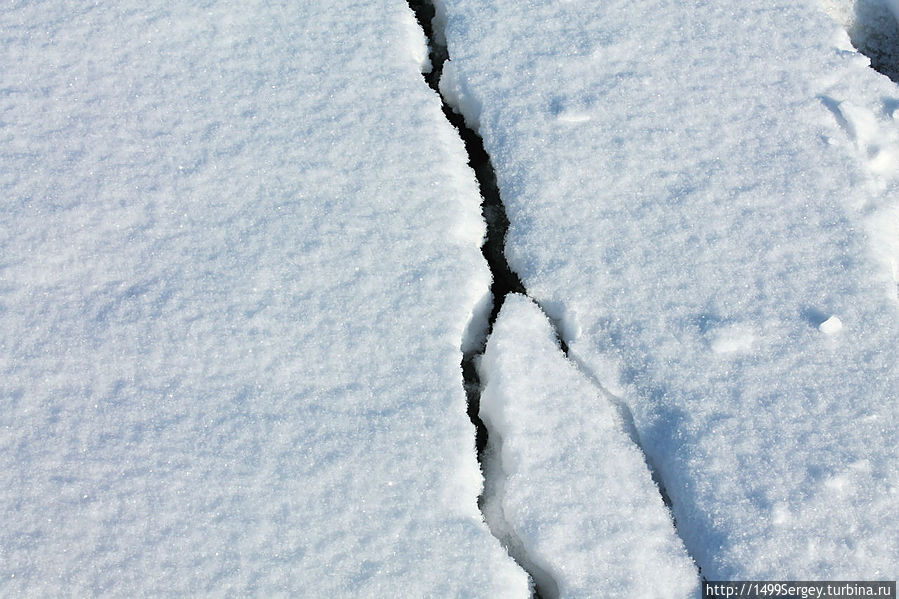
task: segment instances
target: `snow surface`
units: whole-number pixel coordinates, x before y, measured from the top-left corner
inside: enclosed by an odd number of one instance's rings
[[[507,296],[479,367],[484,388],[479,412],[489,431],[485,514],[494,533],[505,540],[521,563],[533,563],[529,571],[547,573],[536,581],[553,597],[639,597],[692,598],[698,596],[698,573],[675,532],[668,512],[641,453],[632,442],[615,408],[560,351],[548,320],[536,305],[522,295]]]
[[[530,582],[485,526],[475,501],[482,485],[461,379],[461,353],[477,350],[487,319],[489,274],[478,249],[484,234],[477,188],[462,143],[420,75],[431,69],[422,32],[404,1],[118,3],[113,6],[50,0],[0,7],[0,516],[0,596],[172,595],[526,597]],[[899,55],[893,0],[558,1],[438,0],[434,39],[450,45],[441,90],[485,138],[511,222],[508,259],[570,346],[565,363],[541,314],[513,297],[481,368],[487,380],[483,413],[498,431],[486,510],[502,517],[546,588],[573,595],[599,579],[643,595],[642,586],[669,579],[676,597],[696,583],[638,449],[668,488],[682,545],[708,578],[889,579],[899,578],[899,297],[899,91],[850,44],[863,39],[878,61]],[[658,578],[624,580],[648,569]]]
[[[419,73],[428,68],[422,33],[405,2],[119,2],[113,6],[52,0],[5,3],[0,14],[0,380],[0,596],[44,596],[527,596],[527,577],[490,534],[476,506],[481,482],[461,380],[459,344],[475,342],[468,326],[488,292],[489,274],[478,250],[483,234],[478,191],[461,142]]]
[[[558,324],[574,361],[631,409],[640,443],[666,485],[684,545],[709,579],[895,579],[899,574],[899,338],[896,271],[899,230],[899,90],[852,48],[845,32],[813,1],[742,0],[710,3],[661,0],[522,2],[439,0],[450,58],[440,86],[472,126],[477,127],[491,156],[511,224],[505,252],[530,293]]]

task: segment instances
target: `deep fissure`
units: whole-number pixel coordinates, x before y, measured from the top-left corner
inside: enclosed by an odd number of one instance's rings
[[[882,0],[856,0],[848,23],[843,23],[854,47],[869,59],[871,68],[899,84],[899,19]]]
[[[481,380],[475,362],[483,352],[492,329],[506,296],[510,293],[526,294],[525,288],[517,274],[509,266],[504,253],[504,242],[509,223],[498,189],[495,173],[480,136],[466,125],[463,116],[453,111],[440,93],[439,84],[443,66],[448,57],[447,50],[434,43],[432,24],[436,11],[430,0],[407,0],[426,36],[432,69],[423,76],[428,84],[440,98],[444,115],[457,131],[463,142],[469,159],[468,164],[475,174],[482,200],[481,210],[488,231],[481,250],[491,272],[492,280],[490,289],[493,299],[493,303],[481,346],[478,350],[464,353],[461,362],[469,418],[476,429],[476,445],[478,462],[484,472],[483,461],[488,439],[488,430],[479,416],[481,389]],[[525,566],[520,558],[515,561],[529,576],[534,586],[533,595],[534,599],[549,599],[557,594],[557,586],[546,571],[535,572]],[[479,509],[483,510],[484,495],[478,498]],[[537,581],[549,579],[549,584],[542,584]]]
[[[439,83],[444,63],[448,58],[447,50],[434,43],[432,24],[435,13],[434,5],[428,0],[407,0],[426,36],[432,68],[424,77],[430,87],[441,99],[443,113],[460,135],[469,158],[468,164],[475,174],[482,200],[482,215],[487,226],[487,234],[481,250],[492,274],[491,291],[493,302],[487,328],[483,336],[486,341],[506,297],[509,293],[527,294],[519,277],[508,265],[504,252],[504,240],[509,224],[498,190],[495,173],[480,136],[466,125],[463,116],[457,113],[447,104],[439,90]],[[464,355],[462,361],[463,375],[468,402],[468,415],[476,429],[476,443],[479,459],[483,454],[487,441],[487,431],[479,417],[480,383],[475,363],[475,358],[483,352],[483,348]]]
[[[542,308],[527,292],[519,276],[509,265],[505,255],[505,238],[510,224],[500,194],[493,166],[479,134],[467,126],[462,115],[454,111],[440,92],[439,85],[444,63],[449,59],[448,50],[434,42],[433,21],[436,12],[432,0],[407,0],[425,34],[428,45],[431,71],[423,74],[425,80],[441,100],[443,114],[458,132],[464,144],[469,159],[468,164],[475,173],[482,199],[482,215],[486,224],[487,232],[481,251],[488,264],[492,277],[490,290],[493,298],[493,304],[481,346],[478,350],[464,353],[461,363],[469,417],[476,430],[477,459],[484,472],[484,456],[488,440],[488,431],[479,415],[481,390],[481,383],[475,362],[483,352],[506,297],[510,292],[526,296]],[[524,566],[521,559],[516,561],[528,574],[535,585],[533,598],[538,599],[549,599],[558,595],[558,587],[548,572],[541,570],[536,574]],[[672,509],[672,503],[665,485],[638,439],[629,433],[642,454],[676,529],[676,522]],[[605,395],[610,395],[605,389],[583,366],[577,359],[569,355],[569,347],[561,333],[558,323],[548,318],[563,354],[589,380]],[[484,495],[478,499],[479,508],[483,509]],[[625,425],[633,428],[632,415]],[[538,579],[549,580],[544,584],[538,584]]]

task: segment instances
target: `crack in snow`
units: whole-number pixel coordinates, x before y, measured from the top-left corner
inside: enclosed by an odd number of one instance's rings
[[[846,30],[855,49],[869,59],[871,68],[887,77],[899,84],[899,0],[857,0],[850,2],[843,0],[820,0],[825,11]]]
[[[486,343],[506,296],[511,292],[527,294],[517,274],[509,267],[504,252],[504,241],[509,222],[499,195],[495,174],[489,157],[478,134],[464,124],[464,118],[449,106],[438,87],[444,64],[448,57],[446,48],[436,44],[432,24],[436,9],[429,0],[407,0],[425,34],[430,51],[431,71],[424,74],[425,80],[441,99],[443,112],[448,121],[454,126],[463,141],[482,196],[482,214],[487,226],[487,234],[481,249],[492,275],[491,290],[493,304],[481,346],[478,350],[463,354],[461,364],[468,405],[468,415],[476,430],[476,445],[478,461],[485,476],[489,474],[484,466],[484,453],[487,446],[488,430],[479,416],[481,387],[476,361],[483,353]],[[496,533],[497,526],[484,516],[491,533],[503,544],[510,555],[529,576],[534,585],[533,596],[537,599],[549,599],[558,596],[557,586],[548,573],[536,567],[527,555],[527,548],[519,541],[508,544]],[[484,513],[484,494],[478,500],[480,510]],[[502,525],[503,530],[512,530],[508,525]]]
[[[425,34],[430,52],[431,71],[424,74],[425,80],[441,99],[443,112],[449,122],[455,127],[463,141],[482,196],[482,214],[487,226],[486,238],[481,249],[492,275],[491,291],[493,304],[480,349],[464,354],[461,363],[470,419],[476,429],[477,458],[485,477],[491,476],[484,464],[489,432],[479,415],[480,405],[481,383],[476,364],[483,352],[506,296],[511,292],[526,296],[547,314],[541,303],[529,295],[519,276],[509,265],[505,255],[505,240],[509,222],[498,188],[494,169],[479,134],[467,126],[462,115],[454,111],[440,92],[439,85],[444,63],[449,59],[447,48],[437,43],[432,24],[435,14],[435,8],[431,0],[407,0]],[[672,503],[663,480],[643,447],[630,409],[624,401],[607,390],[582,360],[570,353],[568,344],[561,333],[560,324],[547,316],[564,355],[616,410],[620,416],[625,432],[641,453],[661,496],[677,534],[677,525],[672,509]],[[536,566],[528,554],[528,547],[517,538],[512,538],[510,543],[504,542],[497,530],[512,531],[508,523],[491,523],[485,516],[488,526],[523,570],[527,572],[535,586],[533,597],[537,599],[553,599],[559,596],[558,586],[550,573]],[[692,552],[681,537],[688,554],[701,572]],[[484,513],[484,495],[478,501],[480,510]]]
[[[676,520],[672,511],[673,505],[664,483],[655,465],[643,446],[638,433],[632,411],[623,399],[614,394],[603,385],[592,371],[580,358],[566,350],[564,345],[562,350],[568,360],[575,366],[582,376],[594,386],[602,397],[608,400],[618,414],[625,432],[634,445],[641,451],[646,465],[650,472],[651,476],[659,491],[664,504],[669,510],[670,516],[676,527]]]

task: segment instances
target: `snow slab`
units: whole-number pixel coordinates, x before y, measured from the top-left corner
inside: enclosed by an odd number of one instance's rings
[[[899,574],[899,342],[897,291],[899,87],[869,68],[867,59],[854,51],[845,32],[813,1],[730,0],[719,2],[652,0],[522,2],[439,0],[450,58],[441,87],[485,140],[511,224],[506,244],[509,260],[532,296],[559,325],[573,360],[631,409],[640,443],[667,488],[684,545],[709,579],[895,579]]]
[[[460,343],[474,310],[488,293],[489,274],[478,249],[484,232],[478,190],[461,142],[419,73],[428,66],[422,33],[405,2],[120,2],[112,6],[52,0],[6,3],[0,13],[0,460],[0,596],[165,596],[480,597],[527,596],[527,578],[484,525],[475,501],[482,485],[462,386]]]
[[[548,319],[532,301],[520,295],[507,296],[479,366],[483,388],[479,413],[489,431],[486,471],[494,473],[487,476],[485,514],[494,531],[535,566],[528,570],[545,574],[536,581],[554,597],[693,598],[699,594],[697,571],[674,530],[670,516],[639,449],[632,443],[614,406],[562,354]]]

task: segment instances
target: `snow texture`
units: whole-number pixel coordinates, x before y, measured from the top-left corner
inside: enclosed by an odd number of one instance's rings
[[[545,573],[537,582],[545,596],[559,597],[692,598],[699,594],[697,570],[685,551],[639,449],[631,441],[615,408],[561,353],[548,320],[536,305],[522,295],[509,295],[503,305],[479,368],[484,386],[479,413],[489,430],[487,476],[485,513],[494,533],[503,538],[522,562],[532,562],[531,571]]]
[[[489,274],[478,249],[484,233],[478,190],[461,142],[419,73],[429,68],[421,32],[405,2],[118,2],[114,6],[51,0],[5,3],[0,13],[0,420],[0,596],[320,596],[324,597],[527,596],[527,577],[490,534],[476,506],[481,484],[459,365],[467,325],[488,292]]]
[[[899,332],[896,276],[899,185],[899,90],[852,48],[845,32],[814,2],[744,0],[709,3],[660,0],[483,2],[439,1],[450,58],[441,87],[485,140],[511,224],[505,253],[534,299],[558,322],[573,359],[632,411],[639,442],[670,493],[679,536],[709,579],[895,579],[899,574]]]

